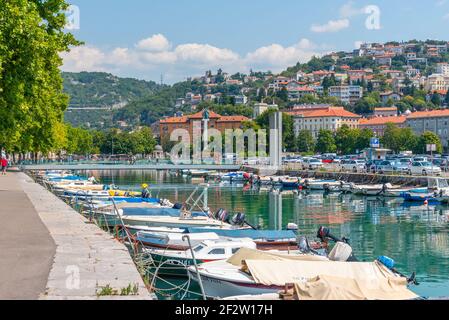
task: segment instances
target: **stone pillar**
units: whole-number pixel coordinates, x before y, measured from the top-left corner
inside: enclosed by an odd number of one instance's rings
[[[282,127],[283,124],[282,119],[282,112],[275,112],[270,115],[269,121],[270,125],[270,165],[277,169],[282,165],[282,134],[283,136]]]

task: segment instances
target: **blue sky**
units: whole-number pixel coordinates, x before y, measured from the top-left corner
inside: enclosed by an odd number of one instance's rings
[[[79,29],[71,30],[78,39],[85,42],[85,46],[73,49],[71,53],[64,55],[64,71],[106,71],[119,75],[158,81],[163,73],[165,82],[170,83],[182,80],[189,76],[201,75],[205,70],[222,68],[230,72],[257,70],[271,70],[276,73],[299,61],[306,62],[311,56],[333,51],[354,49],[359,42],[381,42],[393,40],[426,39],[449,40],[449,0],[395,0],[351,1],[327,0],[313,1],[285,0],[278,2],[263,0],[190,0],[67,0],[80,9]]]

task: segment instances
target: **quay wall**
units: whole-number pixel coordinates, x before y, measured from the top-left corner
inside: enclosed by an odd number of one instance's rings
[[[282,168],[276,171],[271,170],[271,174],[285,175],[307,178],[327,179],[332,180],[332,179],[363,184],[377,184],[390,183],[394,185],[413,186],[427,186],[429,178],[433,178],[433,177],[421,176],[397,175],[376,174],[370,173],[353,173],[347,172],[325,171],[315,171],[286,168]],[[261,175],[268,174],[263,168],[245,166],[242,170]],[[436,178],[443,178],[447,179],[447,177],[435,177]]]
[[[56,245],[56,251],[48,278],[45,292],[41,294],[39,299],[48,300],[130,300],[151,300],[156,299],[155,295],[149,292],[141,276],[136,267],[126,246],[116,240],[109,234],[90,222],[60,199],[24,173],[17,173],[20,185],[30,200],[40,218],[47,228]],[[129,286],[137,287],[137,294],[120,296],[122,290]],[[118,292],[118,294],[99,294],[106,286]]]

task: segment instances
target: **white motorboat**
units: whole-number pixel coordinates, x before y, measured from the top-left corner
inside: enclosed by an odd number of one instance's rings
[[[304,183],[306,187],[307,188],[311,190],[328,190],[330,191],[340,187],[341,186],[341,182],[340,181],[332,180],[305,180]]]
[[[382,281],[394,279],[408,280],[392,271],[379,262],[348,262],[332,261],[324,257],[309,255],[294,255],[288,256],[265,254],[259,257],[259,252],[252,254],[243,249],[226,261],[219,261],[204,263],[198,268],[206,295],[210,297],[224,297],[248,295],[257,295],[275,293],[284,288],[286,283],[303,283],[320,276],[329,276],[345,278],[349,280],[376,281]],[[198,281],[198,277],[195,268],[188,267],[189,276]],[[412,292],[410,298],[417,297]]]

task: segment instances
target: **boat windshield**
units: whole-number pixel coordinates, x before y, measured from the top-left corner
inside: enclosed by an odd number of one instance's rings
[[[199,245],[197,246],[193,249],[196,253],[197,252],[201,251],[204,247],[203,245]]]

